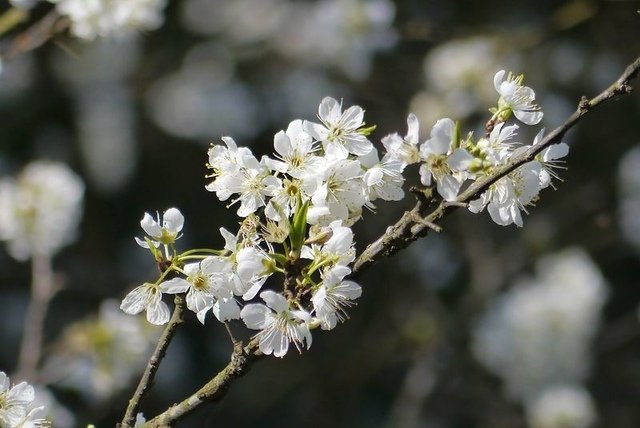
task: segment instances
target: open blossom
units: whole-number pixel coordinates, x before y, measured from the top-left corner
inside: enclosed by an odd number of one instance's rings
[[[148,213],[145,214],[140,222],[141,227],[146,233],[149,239],[156,248],[161,245],[170,245],[180,238],[180,233],[184,224],[184,218],[180,211],[176,208],[170,208],[163,213],[162,218],[158,212],[156,220]],[[136,242],[143,248],[149,248],[147,242],[143,239],[135,237]]]
[[[302,178],[319,167],[322,161],[320,157],[316,155],[313,139],[304,129],[302,120],[294,120],[289,125],[286,131],[279,131],[274,137],[274,148],[280,161],[269,160],[271,168],[280,172],[289,174],[293,178]]]
[[[0,240],[7,241],[8,252],[18,260],[25,260],[35,254],[52,256],[64,246],[74,241],[81,217],[84,188],[83,181],[64,164],[47,161],[36,161],[27,165],[15,180],[7,178],[0,179]]]
[[[587,390],[582,386],[569,384],[567,385],[557,385],[549,387],[543,390],[538,396],[526,403],[526,415],[530,428],[589,428],[595,425],[597,419],[595,407],[594,403]]]
[[[68,17],[71,23],[71,32],[76,36],[83,39],[92,40],[96,38],[123,34],[135,29],[140,30],[153,30],[160,26],[163,21],[162,9],[166,6],[166,0],[129,0],[125,1],[113,0],[58,0],[54,2],[60,14]]]
[[[341,265],[346,266],[355,260],[355,250],[353,242],[353,232],[350,227],[343,226],[341,220],[337,220],[330,223],[323,231],[328,232],[329,238],[323,245],[315,244],[311,244],[311,246],[303,246],[301,252],[301,257],[307,259],[313,260],[315,264],[330,265]]]
[[[499,110],[506,113],[507,119],[511,111],[518,120],[528,125],[536,125],[542,120],[543,114],[540,108],[535,102],[535,92],[529,87],[522,85],[523,75],[515,76],[511,73],[507,74],[505,70],[499,70],[494,77],[494,85],[496,90],[500,95],[499,106]]]
[[[388,201],[396,201],[400,200],[405,196],[402,187],[404,180],[402,173],[404,166],[403,162],[397,159],[392,157],[387,153],[380,162],[377,151],[374,147],[369,154],[359,157],[358,159],[365,170],[362,178],[368,207],[373,208],[373,204],[371,202],[379,198]]]
[[[346,159],[336,159],[328,162],[324,170],[320,172],[321,184],[314,193],[311,199],[314,207],[325,207],[329,214],[319,218],[313,218],[311,209],[308,218],[309,223],[321,223],[325,224],[332,220],[339,219],[345,221],[359,217],[362,207],[366,201],[364,194],[361,165],[359,161]]]
[[[256,247],[246,247],[237,252],[236,259],[237,264],[236,269],[236,292],[243,297],[244,300],[251,300],[258,292],[264,283],[273,272],[273,263],[265,252]]]
[[[312,338],[308,324],[311,319],[310,314],[303,310],[291,310],[285,297],[271,290],[261,292],[260,296],[266,304],[248,304],[241,310],[241,317],[249,329],[262,330],[255,335],[259,340],[259,349],[266,355],[272,354],[277,357],[285,357],[291,341],[301,353],[301,346],[306,345],[307,349],[311,346]]]
[[[221,145],[212,145],[208,151],[209,160],[206,166],[213,171],[209,176],[215,179],[205,187],[208,191],[215,192],[217,197],[222,201],[227,200],[233,193],[227,184],[227,181],[237,174],[245,163],[243,159],[246,157],[254,158],[249,148],[243,147],[238,148],[235,141],[230,137],[222,137],[222,141],[225,143],[226,147]]]
[[[476,147],[481,150],[484,159],[492,165],[498,165],[506,163],[512,154],[518,143],[513,140],[516,135],[519,128],[516,124],[507,126],[503,123],[498,123],[493,129],[487,138],[482,138],[476,143]]]
[[[421,166],[420,170],[421,182],[426,186],[431,186],[431,178],[435,179],[438,193],[446,200],[451,201],[456,198],[462,183],[455,175],[456,171],[461,171],[465,169],[467,164],[472,160],[471,156],[463,149],[453,147],[455,130],[455,123],[450,118],[445,118],[437,121],[431,131],[430,139],[421,145],[420,150],[420,155],[424,163]]]
[[[419,120],[412,112],[407,118],[407,122],[408,130],[407,135],[403,138],[396,133],[385,136],[381,141],[384,146],[388,156],[393,159],[396,159],[402,162],[403,168],[409,165],[419,163],[421,159],[419,147]]]
[[[541,189],[540,180],[541,164],[536,161],[531,161],[521,166],[506,176],[503,177],[491,185],[487,191],[482,194],[480,198],[469,203],[469,210],[476,213],[482,211],[488,204],[488,211],[491,216],[492,220],[498,224],[505,226],[513,223],[520,227],[523,226],[521,211],[526,211],[526,206],[531,204],[535,199]]]
[[[326,155],[338,159],[346,159],[350,153],[358,156],[367,154],[373,147],[372,143],[359,131],[364,125],[364,110],[358,106],[353,106],[342,112],[342,108],[341,103],[330,97],[326,97],[322,101],[319,107],[318,117],[321,121],[321,124],[305,121],[304,124],[305,130],[313,137],[322,142]]]
[[[5,428],[9,428],[46,427],[50,426],[49,422],[43,419],[37,417],[37,415],[44,407],[30,408],[35,398],[34,388],[25,381],[11,387],[10,379],[4,372],[0,372],[0,427]]]
[[[206,186],[207,190],[216,192],[219,199],[223,201],[235,194],[239,195],[231,204],[241,202],[236,214],[242,217],[246,217],[266,205],[266,199],[275,196],[282,187],[282,181],[272,174],[268,164],[274,165],[265,158],[259,162],[247,148],[238,148],[232,138],[222,137],[228,148],[213,146],[209,152],[209,168],[213,169],[214,181]]]
[[[161,291],[169,294],[186,293],[186,302],[187,308],[197,314],[198,320],[204,324],[205,316],[211,309],[220,321],[239,318],[240,308],[233,295],[231,278],[232,274],[232,265],[227,258],[222,257],[210,256],[197,263],[186,264],[183,269],[188,278],[173,278],[160,284]]]
[[[324,272],[323,276],[323,280],[313,295],[312,300],[315,315],[320,321],[321,328],[325,330],[331,330],[336,326],[338,321],[342,321],[347,317],[344,308],[353,305],[353,301],[361,296],[362,291],[360,286],[356,282],[343,280],[351,271],[348,267],[338,265]]]
[[[167,304],[162,301],[162,295],[163,291],[159,284],[149,283],[146,283],[133,289],[123,300],[119,308],[128,314],[135,315],[146,310],[146,318],[151,324],[158,325],[162,325],[168,322],[170,317],[170,312]]]

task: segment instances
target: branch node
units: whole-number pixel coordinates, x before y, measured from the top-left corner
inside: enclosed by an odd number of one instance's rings
[[[442,227],[434,223],[429,221],[422,217],[416,214],[413,214],[412,217],[413,222],[427,227],[433,230],[438,233],[442,232]]]
[[[579,110],[583,112],[587,111],[591,106],[590,100],[585,96],[582,96],[578,106]]]

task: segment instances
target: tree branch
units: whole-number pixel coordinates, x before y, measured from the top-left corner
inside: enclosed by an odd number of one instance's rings
[[[570,129],[592,110],[607,101],[631,92],[630,82],[637,76],[640,70],[640,57],[627,67],[623,73],[611,86],[595,97],[590,100],[585,97],[581,100],[576,111],[560,126],[552,131],[541,141],[520,156],[512,160],[507,164],[496,169],[493,175],[477,181],[470,186],[453,202],[443,201],[429,214],[429,207],[425,201],[419,200],[411,211],[405,212],[402,217],[379,238],[367,247],[357,259],[354,264],[353,272],[358,273],[379,259],[389,256],[407,247],[410,243],[427,234],[432,227],[428,227],[447,215],[455,209],[477,198],[495,182],[520,166],[534,159],[536,155],[551,145],[559,143],[565,134]]]
[[[147,365],[134,394],[130,400],[124,416],[120,426],[123,428],[129,428],[133,427],[142,399],[153,383],[155,375],[170,343],[177,330],[178,326],[184,322],[183,314],[185,302],[182,295],[176,294],[174,301],[175,305],[174,311],[171,318],[158,342],[158,343]]]
[[[181,402],[172,406],[164,412],[143,425],[144,428],[157,428],[170,426],[177,421],[201,405],[207,402],[218,402],[225,396],[232,382],[248,372],[253,362],[265,355],[258,350],[258,340],[253,338],[245,348],[241,342],[236,342],[230,361],[227,366],[201,388],[189,397]]]
[[[396,253],[420,237],[425,236],[430,229],[438,230],[436,222],[457,208],[466,207],[466,203],[476,198],[493,183],[527,162],[534,159],[536,155],[549,146],[560,142],[565,133],[594,108],[607,101],[632,91],[629,82],[636,77],[640,69],[640,57],[631,64],[614,84],[593,99],[582,99],[576,112],[568,118],[566,122],[548,134],[541,142],[519,157],[497,170],[496,174],[476,182],[467,189],[453,202],[442,201],[430,212],[435,204],[424,198],[420,198],[412,210],[408,211],[379,238],[367,247],[354,263],[353,274],[360,273],[378,260]],[[146,428],[168,427],[206,402],[216,402],[223,398],[234,380],[245,374],[256,360],[264,355],[259,352],[257,340],[253,339],[245,348],[241,342],[236,342],[229,364],[206,384],[192,395],[180,403],[172,406],[142,426]]]

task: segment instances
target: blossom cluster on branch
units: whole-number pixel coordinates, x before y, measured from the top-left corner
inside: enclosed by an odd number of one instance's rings
[[[458,123],[448,118],[439,119],[432,128],[428,140],[420,141],[418,118],[411,113],[407,118],[408,130],[404,138],[397,133],[382,137],[382,155],[369,138],[375,127],[365,124],[363,109],[356,105],[344,109],[342,103],[330,97],[323,98],[318,110],[318,122],[296,119],[274,136],[274,156],[255,157],[249,148],[239,147],[231,137],[222,137],[224,145],[213,145],[208,151],[211,182],[205,188],[236,209],[242,223],[236,233],[220,228],[225,244],[223,249],[193,249],[179,254],[174,246],[184,226],[184,218],[178,209],[172,208],[154,218],[149,213],[140,221],[147,237],[136,239],[139,245],[150,250],[162,271],[160,278],[137,287],[126,296],[120,307],[126,312],[134,315],[146,310],[148,322],[162,325],[169,321],[170,309],[162,299],[163,294],[186,294],[186,305],[203,324],[211,311],[220,322],[241,318],[249,329],[259,330],[256,336],[262,353],[283,357],[292,344],[300,351],[312,343],[311,330],[318,327],[328,331],[348,317],[347,310],[361,294],[361,286],[348,279],[355,253],[352,225],[362,218],[364,207],[374,211],[376,200],[397,201],[403,198],[404,171],[412,164],[419,164],[421,183],[428,187],[433,185],[442,199],[455,202],[460,191],[474,181],[489,176],[531,147],[516,142],[518,125],[506,122],[513,117],[527,125],[537,125],[543,117],[532,89],[523,85],[523,77],[500,71],[495,75],[494,83],[499,96],[487,126],[487,135],[475,140],[472,132],[463,137]],[[561,143],[548,147],[536,159],[517,168],[494,183],[478,199],[469,203],[469,210],[476,213],[486,207],[495,223],[522,225],[521,211],[535,202],[541,189],[550,185],[559,159],[568,153],[568,145]],[[282,275],[281,288],[269,289],[264,285],[272,275]],[[542,137],[542,130],[532,144],[538,144]],[[254,302],[257,295],[263,302]]]

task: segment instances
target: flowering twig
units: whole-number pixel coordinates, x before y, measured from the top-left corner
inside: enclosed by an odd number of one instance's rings
[[[354,264],[353,272],[358,273],[379,259],[389,256],[405,248],[412,242],[426,235],[432,227],[428,224],[433,224],[460,206],[479,197],[490,185],[531,160],[538,154],[551,145],[559,143],[568,130],[593,109],[605,102],[631,92],[630,82],[637,76],[640,69],[640,57],[629,65],[620,77],[608,88],[592,99],[582,98],[576,111],[560,126],[552,131],[543,139],[521,155],[513,159],[508,163],[496,169],[493,174],[475,182],[459,195],[454,203],[443,201],[432,212],[428,202],[419,200],[412,210],[405,212],[402,217],[379,238],[367,247],[357,259]]]
[[[368,246],[356,260],[352,272],[360,273],[378,260],[396,253],[420,237],[425,236],[429,230],[438,230],[437,222],[457,208],[466,207],[467,203],[479,197],[493,183],[533,159],[542,151],[552,145],[559,143],[565,133],[594,108],[609,100],[625,94],[631,91],[630,81],[635,78],[640,69],[640,57],[630,64],[620,78],[607,89],[591,100],[583,98],[576,112],[567,119],[565,123],[551,132],[538,143],[503,166],[495,169],[493,174],[472,184],[453,201],[443,201],[438,203],[432,199],[419,198],[414,208],[407,212],[378,239]],[[227,366],[196,392],[182,402],[172,406],[142,426],[146,427],[165,427],[171,425],[206,402],[218,401],[223,398],[233,381],[247,372],[253,362],[263,355],[258,348],[258,340],[254,338],[246,347],[240,342],[235,343],[231,359]],[[293,275],[288,275],[286,280],[291,286],[295,279]]]
[[[120,426],[123,428],[133,427],[134,423],[142,399],[152,384],[156,373],[170,343],[177,330],[178,326],[183,323],[183,315],[185,303],[182,295],[178,294],[174,298],[175,306],[174,311],[171,318],[158,342],[158,343],[146,367],[143,375],[130,401]]]

